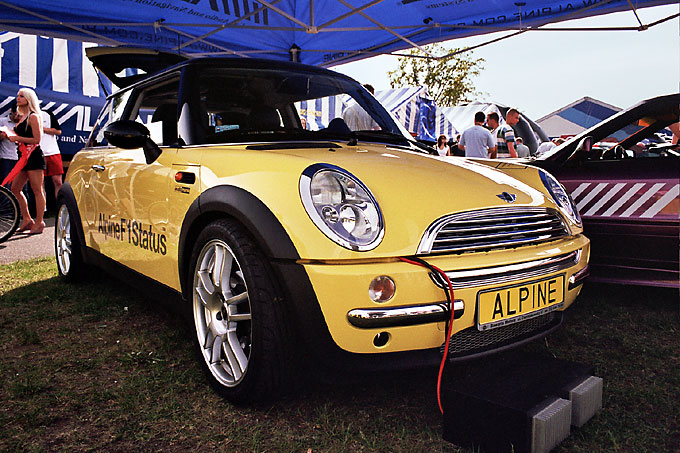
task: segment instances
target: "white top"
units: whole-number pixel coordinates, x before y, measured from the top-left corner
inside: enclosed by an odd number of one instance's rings
[[[17,145],[9,140],[7,139],[2,139],[0,142],[0,159],[18,160]],[[2,116],[0,119],[0,127],[4,126],[12,130],[16,124],[9,119],[9,116]]]
[[[547,142],[542,142],[538,147],[536,153],[537,156],[539,156],[555,147],[556,146],[553,142],[549,141],[545,141]]]
[[[377,124],[369,114],[358,104],[355,103],[351,105],[343,112],[342,117],[347,125],[352,131],[367,130],[374,130],[378,128]]]
[[[447,156],[449,152],[449,146],[445,144],[443,148],[439,148],[438,144],[437,146],[436,144],[435,148],[440,156]]]
[[[60,150],[58,144],[56,136],[43,132],[43,134],[40,143],[40,147],[44,156],[48,156],[60,154]],[[48,112],[42,110],[42,117],[43,129],[55,127],[52,122],[52,118]]]

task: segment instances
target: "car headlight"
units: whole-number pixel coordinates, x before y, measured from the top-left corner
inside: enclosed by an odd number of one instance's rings
[[[562,212],[564,214],[574,223],[580,227],[582,224],[581,218],[577,208],[571,197],[562,184],[559,183],[553,176],[546,172],[541,170],[540,173],[541,179],[544,185],[551,195]]]
[[[375,248],[381,241],[384,234],[383,218],[378,204],[366,186],[358,179],[350,173],[338,167],[328,164],[316,164],[307,168],[303,173],[300,179],[300,193],[303,204],[308,214],[314,223],[325,235],[338,244],[351,250],[366,251]]]

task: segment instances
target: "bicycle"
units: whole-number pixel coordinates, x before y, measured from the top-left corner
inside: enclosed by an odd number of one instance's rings
[[[18,201],[11,191],[4,186],[0,186],[0,243],[1,243],[8,239],[16,231],[19,226],[20,220],[20,211]]]

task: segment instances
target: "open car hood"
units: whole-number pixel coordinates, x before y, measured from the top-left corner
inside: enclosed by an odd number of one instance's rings
[[[125,47],[106,47],[100,46],[87,48],[85,51],[87,56],[96,68],[112,81],[118,88],[124,88],[150,75],[168,67],[189,59],[183,55],[141,48]],[[130,68],[134,71],[125,71]]]
[[[580,133],[531,162],[533,165],[542,166],[541,163],[560,165],[566,162],[572,155],[583,138],[589,136],[593,138],[593,144],[605,138],[610,134],[628,125],[636,125],[641,122],[650,123],[657,122],[668,124],[680,120],[680,94],[676,93],[644,100],[608,118],[596,125]],[[632,134],[626,141],[637,141],[636,134]]]

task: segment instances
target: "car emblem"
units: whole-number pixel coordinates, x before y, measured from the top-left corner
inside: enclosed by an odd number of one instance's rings
[[[509,203],[511,203],[515,202],[516,198],[516,196],[515,194],[511,194],[507,192],[501,192],[503,193],[497,195],[499,198]]]

